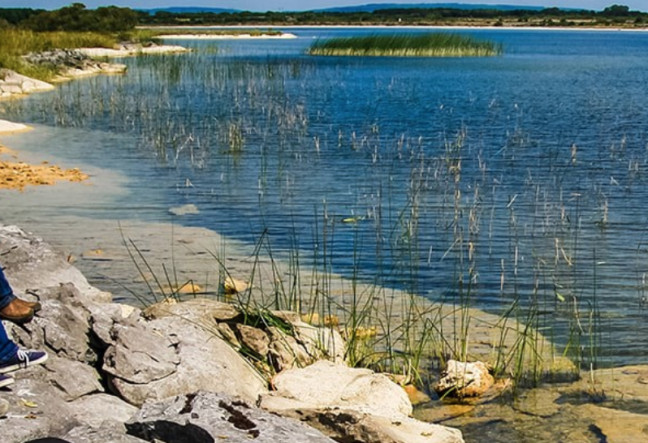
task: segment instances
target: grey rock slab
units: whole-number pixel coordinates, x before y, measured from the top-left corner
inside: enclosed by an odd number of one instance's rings
[[[456,429],[431,423],[427,423],[404,416],[397,419],[382,417],[351,410],[335,409],[312,410],[300,409],[286,413],[290,416],[298,419],[305,423],[310,425],[338,441],[346,441],[370,443],[460,443],[464,441],[461,432]]]
[[[101,291],[91,286],[81,272],[69,263],[64,255],[55,251],[40,238],[26,232],[15,226],[0,225],[0,254],[5,274],[16,292],[21,293],[56,286],[62,283],[72,283],[84,294],[96,301],[110,301],[110,294]]]
[[[61,389],[63,400],[70,401],[75,400],[86,395],[98,392],[103,392],[104,388],[99,381],[99,374],[94,368],[77,361],[50,356],[43,366],[48,372],[47,378],[51,385]]]
[[[234,326],[240,343],[264,358],[268,354],[270,341],[269,336],[262,330],[248,325],[240,324],[235,324]]]
[[[174,371],[166,376],[146,382],[136,382],[120,375],[119,364],[109,370],[115,377],[111,382],[121,397],[133,405],[141,405],[148,399],[157,400],[173,396],[204,390],[222,392],[228,395],[241,396],[244,400],[254,403],[262,393],[267,392],[267,384],[245,359],[216,334],[180,317],[168,317],[146,323],[147,334],[173,338],[176,342],[174,347],[177,351],[178,362]],[[141,372],[148,369],[144,366],[134,366],[128,371],[134,371],[137,367]],[[128,358],[124,349],[120,357]],[[148,362],[154,365],[159,362]]]
[[[305,368],[296,368],[285,371],[276,375],[273,380],[274,391],[262,396],[261,407],[279,413],[286,409],[316,409],[337,408],[388,417],[400,417],[412,414],[412,406],[405,391],[385,375],[375,373],[368,369],[351,368],[327,361],[319,361]]]
[[[192,395],[175,397],[158,403],[153,402],[145,404],[135,417],[125,424],[130,434],[148,441],[161,441],[172,442],[189,441],[197,443],[220,441],[253,441],[261,443],[291,442],[296,443],[329,443],[334,441],[312,428],[306,426],[295,420],[280,417],[252,406],[240,400],[216,393],[202,391]]]
[[[75,418],[80,422],[87,426],[96,428],[101,427],[104,422],[115,422],[124,423],[137,413],[138,409],[117,397],[113,395],[100,393],[98,394],[88,395],[69,403],[69,405]]]
[[[11,442],[20,443],[33,439],[65,434],[69,430],[79,425],[68,404],[60,397],[60,391],[43,380],[43,369],[39,370],[31,370],[17,372],[15,376],[16,382],[11,386],[11,390],[0,392],[0,397],[9,402],[9,409],[5,418],[0,421],[1,438],[2,442]]]
[[[346,349],[346,343],[338,331],[334,329],[325,327],[316,327],[302,321],[299,321],[294,323],[297,338],[303,343],[310,355],[319,358],[325,355],[329,357],[335,362],[340,364],[344,363],[344,357]]]
[[[108,348],[104,356],[104,370],[115,377],[136,384],[145,384],[166,377],[175,372],[180,360],[173,342],[150,329],[142,326],[115,325],[111,333],[115,338],[115,344]]]
[[[92,331],[99,342],[97,345],[104,350],[109,346],[115,344],[115,338],[112,333],[113,327],[117,324],[132,326],[136,325],[141,313],[139,309],[127,305],[116,303],[94,303],[88,306],[90,314],[90,322]]]
[[[67,442],[80,443],[97,443],[101,442],[120,443],[139,443],[148,441],[127,434],[126,429],[123,423],[106,423],[99,427],[92,427],[87,425],[75,427],[61,438]]]
[[[231,320],[241,315],[240,311],[232,304],[204,298],[196,298],[176,303],[160,302],[147,307],[144,311],[145,318],[156,319],[173,316],[178,317],[201,324],[207,320],[207,325],[212,325],[214,321],[226,321]]]

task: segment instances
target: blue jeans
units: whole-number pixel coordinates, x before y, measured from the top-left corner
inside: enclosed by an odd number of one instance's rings
[[[8,338],[5,328],[0,321],[0,363],[4,362],[14,355],[18,349],[17,345]],[[0,309],[4,308],[16,298],[11,287],[0,267]]]

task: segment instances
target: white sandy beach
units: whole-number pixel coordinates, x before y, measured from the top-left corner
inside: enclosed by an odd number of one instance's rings
[[[26,131],[31,129],[30,127],[24,124],[20,123],[16,123],[9,121],[0,119],[0,134],[11,134]]]
[[[210,34],[207,33],[203,34],[171,34],[158,36],[162,39],[187,40],[235,40],[242,39],[240,40],[251,39],[293,39],[298,37],[291,33],[285,33],[277,35],[265,34],[258,35],[246,34]]]

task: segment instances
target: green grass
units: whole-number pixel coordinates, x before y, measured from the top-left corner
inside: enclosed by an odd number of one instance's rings
[[[50,79],[57,74],[53,68],[35,66],[23,61],[22,56],[32,52],[41,52],[56,49],[73,49],[83,47],[113,47],[117,41],[116,37],[112,35],[88,32],[36,32],[18,29],[0,29],[0,68],[10,69],[28,76],[44,80]]]
[[[457,57],[480,56],[493,56],[502,54],[502,46],[492,42],[479,40],[457,34],[441,33],[428,33],[424,34],[404,34],[372,35],[329,39],[315,42],[309,50],[309,54],[314,55],[345,56],[400,56],[423,57]]]

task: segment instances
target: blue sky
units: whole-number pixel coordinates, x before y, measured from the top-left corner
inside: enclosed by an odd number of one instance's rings
[[[111,0],[76,0],[90,8],[112,5],[136,8],[155,8],[171,6],[197,6],[230,8],[254,11],[306,10],[337,6],[342,6],[372,3],[420,3],[420,0],[314,0],[306,2],[302,0]],[[648,2],[644,0],[523,0],[476,0],[472,1],[448,0],[447,2],[464,3],[526,5],[552,7],[579,8],[601,10],[612,4],[626,5],[635,10],[648,11]],[[74,0],[0,0],[0,7],[21,7],[51,9],[56,9],[71,4]],[[439,4],[446,1],[440,0]],[[432,4],[436,2],[428,2]]]

